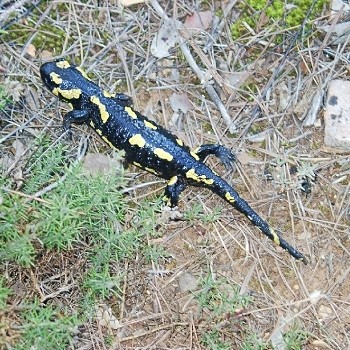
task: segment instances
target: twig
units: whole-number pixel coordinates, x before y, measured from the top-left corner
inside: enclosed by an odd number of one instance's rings
[[[212,85],[208,84],[205,84],[205,88],[208,94],[212,100],[219,110],[230,132],[233,133],[236,129],[236,128],[231,118],[219,96]],[[181,49],[189,65],[194,72],[202,83],[206,82],[206,77],[195,61],[187,45],[179,33],[178,38]],[[157,0],[151,0],[151,4],[160,17],[164,18],[166,20],[170,20],[167,15],[159,4]]]
[[[221,33],[224,27],[227,23],[227,17],[232,10],[237,1],[238,0],[231,0],[228,5],[224,8],[223,13],[222,19],[216,27],[217,28],[213,28],[213,33],[209,38],[208,42],[203,49],[204,52],[207,53],[213,45],[214,43]]]
[[[275,69],[268,82],[265,86],[261,93],[260,98],[261,101],[265,99],[268,92],[271,88],[277,77],[285,66],[289,54],[293,48],[299,36],[304,29],[307,21],[315,4],[315,0],[314,0],[306,15],[304,20],[299,29],[295,34],[293,38],[281,60],[277,68]],[[249,121],[244,129],[240,134],[241,138],[248,130],[259,115],[260,113],[260,108],[259,104],[256,104],[253,109],[251,113],[251,117]]]

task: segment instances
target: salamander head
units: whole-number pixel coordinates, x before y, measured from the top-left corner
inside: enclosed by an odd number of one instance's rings
[[[57,96],[62,100],[68,102],[76,102],[81,98],[83,93],[82,88],[87,80],[87,76],[77,67],[70,64],[66,59],[60,59],[55,61],[43,63],[40,68],[40,72],[41,78],[44,84],[53,94]]]

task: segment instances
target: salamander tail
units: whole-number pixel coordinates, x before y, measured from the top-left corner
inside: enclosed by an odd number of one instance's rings
[[[308,264],[305,256],[292,246],[278,234],[275,230],[271,228],[269,224],[258,215],[249,205],[245,200],[241,198],[237,192],[229,185],[224,181],[221,183],[216,183],[216,188],[212,190],[220,195],[223,199],[229,203],[237,210],[246,216],[250,220],[252,224],[260,229],[263,234],[264,234],[278,245],[288,252],[292,256],[296,259],[301,260],[304,264]]]

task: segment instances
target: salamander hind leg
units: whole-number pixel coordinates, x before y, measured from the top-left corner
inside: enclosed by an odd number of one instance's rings
[[[181,192],[186,188],[186,184],[184,179],[180,176],[173,176],[168,182],[168,184],[165,190],[165,195],[164,193],[163,201],[165,202],[172,208],[177,206]]]
[[[133,103],[133,101],[131,97],[125,94],[121,93],[117,93],[114,98],[115,101],[121,104],[126,107],[131,107]]]
[[[226,168],[226,169],[231,170],[233,169],[233,164],[235,163],[236,159],[235,155],[231,152],[231,150],[221,145],[211,144],[205,144],[200,146],[193,151],[199,158],[199,160],[203,162],[207,156],[212,155],[213,155],[220,159],[220,160]]]

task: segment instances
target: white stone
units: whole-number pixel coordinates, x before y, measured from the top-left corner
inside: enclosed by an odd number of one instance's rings
[[[337,79],[339,80],[334,80],[329,83],[325,114],[324,113],[325,133],[324,141],[327,146],[335,147],[339,147],[345,150],[350,150],[350,81],[344,81]]]

